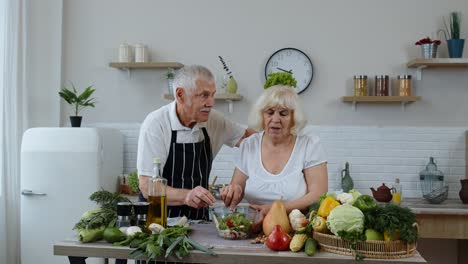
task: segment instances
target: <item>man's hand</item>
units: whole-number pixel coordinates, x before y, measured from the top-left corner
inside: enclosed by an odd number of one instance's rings
[[[221,198],[224,202],[226,207],[228,207],[233,210],[242,199],[243,195],[243,188],[238,184],[231,184],[229,185],[224,187],[221,192]]]
[[[207,207],[214,204],[216,200],[212,194],[206,189],[200,186],[198,186],[193,189],[187,193],[184,203],[189,206],[194,208],[198,208]]]

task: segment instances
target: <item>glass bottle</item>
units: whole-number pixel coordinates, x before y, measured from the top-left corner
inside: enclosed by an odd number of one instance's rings
[[[392,203],[396,205],[400,205],[401,204],[402,196],[402,186],[400,183],[400,179],[398,178],[396,178],[391,190],[392,190]]]
[[[117,205],[117,220],[116,225],[119,229],[121,227],[126,227],[131,226],[131,214],[132,204],[128,202],[119,202]]]
[[[349,192],[350,190],[354,188],[354,184],[352,179],[350,175],[349,167],[349,163],[347,162],[346,161],[345,167],[346,168],[341,171],[341,187],[344,193],[345,192]]]
[[[151,223],[156,223],[166,227],[167,223],[167,203],[166,194],[167,180],[160,175],[160,158],[154,158],[153,163],[153,177],[149,178],[148,187],[148,198],[149,206],[146,224],[147,229]]]

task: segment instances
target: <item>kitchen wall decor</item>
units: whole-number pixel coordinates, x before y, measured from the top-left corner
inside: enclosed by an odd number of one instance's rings
[[[296,92],[300,93],[307,89],[311,83],[313,76],[313,66],[311,61],[309,57],[302,51],[298,49],[294,48],[283,48],[273,53],[268,60],[265,66],[265,79],[267,79],[270,73],[279,72],[287,72],[293,75],[293,76],[297,81]]]

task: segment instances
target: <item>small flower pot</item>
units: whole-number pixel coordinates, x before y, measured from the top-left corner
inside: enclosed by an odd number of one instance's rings
[[[450,59],[451,58],[461,58],[463,54],[464,42],[466,40],[462,39],[450,39],[448,40],[447,41],[447,45]]]
[[[82,116],[70,116],[71,127],[79,127],[81,126]]]
[[[421,47],[422,54],[422,58],[427,59],[436,58],[437,56],[437,52],[438,44],[433,43],[429,43],[427,44],[422,44]]]

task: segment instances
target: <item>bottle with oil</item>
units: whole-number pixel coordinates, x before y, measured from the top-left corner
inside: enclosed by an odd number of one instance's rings
[[[401,204],[402,196],[402,186],[399,178],[396,178],[391,190],[392,192],[392,203],[396,205],[400,205]]]
[[[149,178],[148,187],[148,198],[149,206],[146,224],[147,229],[151,223],[156,223],[166,227],[167,223],[167,205],[166,194],[167,180],[161,176],[160,171],[160,159],[156,157],[153,161],[153,177]]]

